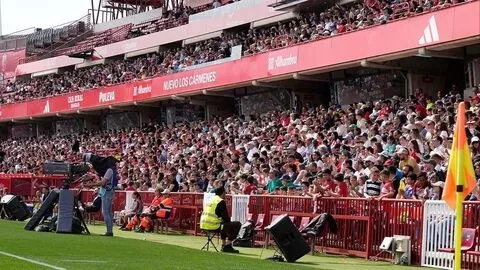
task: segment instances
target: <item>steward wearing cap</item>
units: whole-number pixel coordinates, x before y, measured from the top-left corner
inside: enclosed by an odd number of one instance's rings
[[[165,219],[169,218],[173,205],[173,200],[170,196],[170,191],[167,189],[165,189],[162,193],[164,198],[161,202],[159,206],[160,206],[160,208],[156,213],[156,215],[158,218]]]
[[[159,207],[157,211],[156,211],[154,215],[143,215],[143,217],[140,223],[140,225],[136,232],[142,233],[146,231],[153,231],[153,219],[158,218],[165,219],[170,217],[170,213],[173,205],[173,200],[170,196],[170,192],[167,188],[161,193],[162,195],[161,201],[158,207]]]

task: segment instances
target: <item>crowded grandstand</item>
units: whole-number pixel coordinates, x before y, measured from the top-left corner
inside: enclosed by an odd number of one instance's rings
[[[173,207],[180,207],[185,203],[201,211],[201,204],[184,199],[190,194],[195,197],[224,188],[229,196],[249,195],[251,202],[262,206],[248,208],[254,223],[263,215],[291,212],[300,221],[301,214],[331,212],[347,230],[322,242],[330,252],[368,257],[380,249],[382,238],[397,233],[412,237],[412,263],[436,267],[426,256],[437,257],[422,242],[426,242],[424,212],[428,201],[440,201],[444,192],[458,104],[465,101],[466,132],[476,179],[480,179],[480,1],[465,1],[274,1],[270,0],[208,1],[201,0],[136,2],[111,0],[93,7],[90,14],[62,28],[36,29],[34,33],[3,36],[0,40],[0,54],[3,60],[0,90],[0,195],[13,193],[40,207],[44,194],[60,184],[42,173],[44,162],[76,162],[84,160],[85,152],[113,156],[118,160],[118,198],[113,207],[115,212],[142,213],[138,208],[128,210],[126,192],[134,192],[145,203],[164,194],[173,197]],[[465,199],[465,211],[470,211],[463,226],[476,228],[479,217],[480,182]],[[188,213],[186,220],[178,220],[178,228],[185,226],[196,232],[199,216],[193,221]],[[464,262],[478,268],[479,244]],[[119,225],[130,230],[136,225],[122,219]],[[266,216],[255,230],[262,230],[272,216]],[[362,236],[353,227],[371,231],[372,235]],[[99,13],[112,15],[111,20],[99,21]],[[94,189],[85,188],[89,201]],[[26,186],[15,179],[31,179]],[[265,236],[257,235],[256,241],[265,241]],[[128,8],[124,18],[117,15]]]

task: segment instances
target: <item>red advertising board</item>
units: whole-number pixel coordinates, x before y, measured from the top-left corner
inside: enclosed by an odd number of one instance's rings
[[[243,83],[279,75],[287,74],[361,60],[381,55],[386,55],[442,43],[474,37],[480,35],[480,24],[470,23],[478,20],[479,0],[454,7],[366,29],[283,49],[252,56],[225,63],[157,77],[146,80],[111,86],[23,103],[4,105],[0,108],[0,120],[7,121],[11,119],[45,115],[63,112],[100,108],[115,104],[129,104],[135,101],[144,101],[169,95],[193,92]]]
[[[24,58],[26,54],[26,50],[24,49],[19,49],[21,50],[6,51],[0,52],[0,74],[2,74],[4,79],[12,78],[15,77],[15,71],[19,62],[20,59]]]

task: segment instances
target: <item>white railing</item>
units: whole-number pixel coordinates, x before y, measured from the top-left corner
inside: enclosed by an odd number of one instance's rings
[[[453,259],[453,253],[441,252],[437,250],[444,248],[453,248],[454,240],[454,232],[455,214],[444,201],[441,200],[437,201],[426,201],[424,205],[422,253],[421,265],[423,266],[442,269],[452,269],[454,260]]]
[[[232,198],[232,220],[234,221],[238,221],[243,224],[247,221],[247,217],[249,210],[249,195],[233,195]]]

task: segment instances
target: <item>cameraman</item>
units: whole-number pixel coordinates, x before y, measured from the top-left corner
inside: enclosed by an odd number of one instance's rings
[[[101,196],[102,212],[104,219],[106,227],[106,233],[102,236],[113,236],[113,209],[112,205],[114,200],[115,190],[118,180],[117,166],[118,160],[111,156],[105,157],[101,157],[91,154],[87,154],[83,157],[85,161],[90,163],[101,179],[97,181],[90,183],[84,183],[83,186],[89,188],[95,187],[99,187],[99,196]],[[86,181],[90,180],[94,178],[93,176],[86,176]]]

